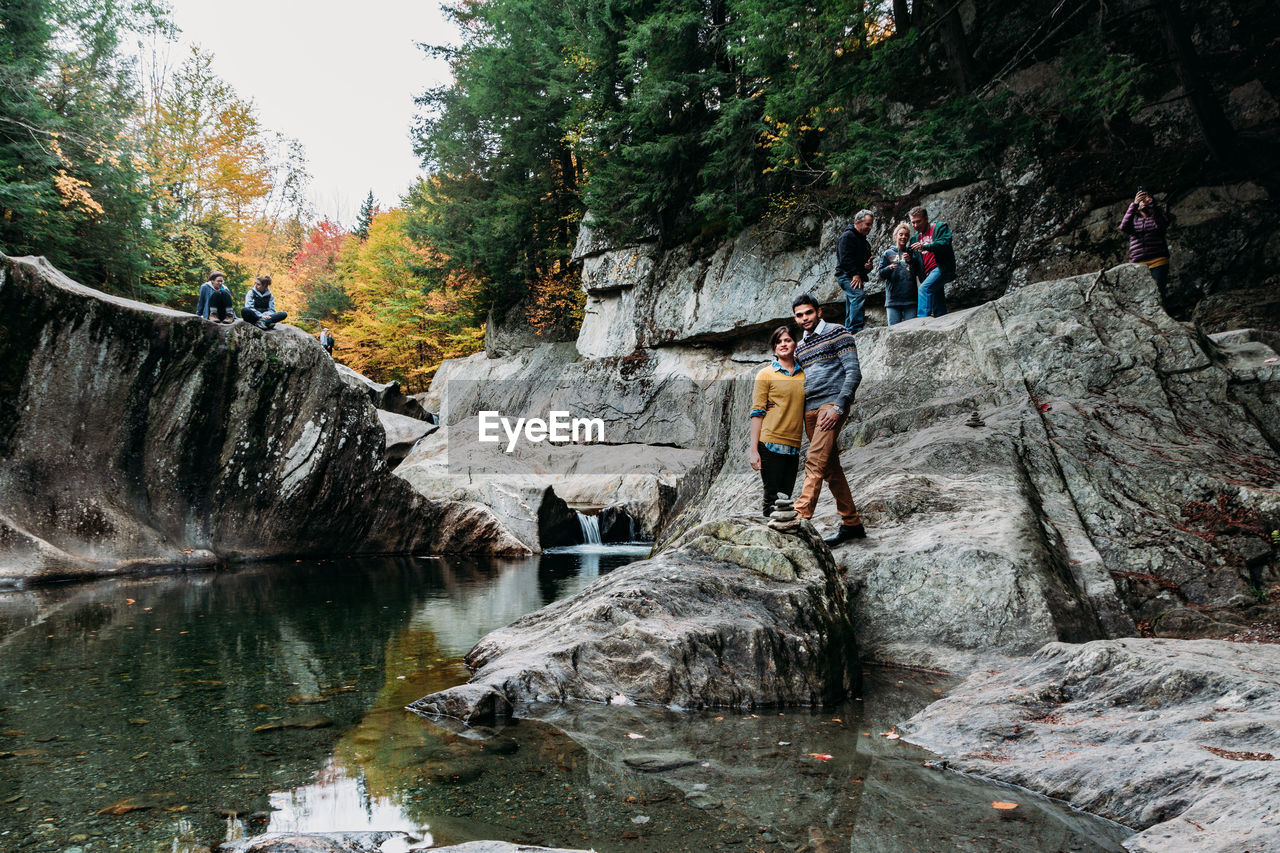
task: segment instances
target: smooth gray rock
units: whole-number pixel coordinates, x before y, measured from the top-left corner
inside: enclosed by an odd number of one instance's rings
[[[435,424],[435,415],[427,411],[415,396],[408,396],[404,394],[398,382],[379,383],[338,362],[333,362],[340,379],[348,386],[367,395],[370,401],[377,409]]]
[[[383,427],[386,437],[385,447],[388,465],[394,468],[407,456],[417,442],[438,429],[438,425],[432,424],[426,421],[397,414],[383,410],[378,410],[378,418]]]
[[[1132,852],[1280,850],[1280,732],[1280,646],[1201,640],[1123,639],[1072,645],[1054,643],[1004,670],[977,672],[944,699],[930,706],[902,726],[908,740],[945,756],[954,768],[1026,787],[1143,831],[1124,844]]]
[[[1128,264],[1104,273],[1029,286],[989,304],[950,315],[864,331],[857,338],[864,379],[840,442],[842,461],[870,537],[838,546],[835,555],[859,589],[853,598],[860,648],[875,659],[963,671],[988,654],[1026,654],[1053,640],[1080,641],[1136,633],[1135,620],[1147,620],[1158,633],[1165,615],[1179,608],[1238,607],[1254,602],[1254,587],[1275,582],[1276,551],[1267,534],[1280,520],[1280,365],[1257,355],[1235,358],[1162,312],[1146,269]],[[745,464],[746,432],[741,429],[712,485],[669,530],[756,510],[758,478]],[[823,494],[813,522],[828,532],[838,524],[832,500]],[[975,409],[985,422],[979,429],[965,425]],[[741,412],[750,402],[737,397],[729,408]]]
[[[21,582],[156,568],[211,566],[219,561],[288,555],[407,551],[429,543],[437,506],[391,475],[384,458],[384,433],[366,396],[344,386],[317,340],[285,324],[269,332],[241,323],[225,327],[188,314],[107,295],[72,282],[42,259],[0,259],[0,581]]]
[[[424,697],[409,707],[424,715],[442,714],[482,723],[503,710],[503,703],[583,701],[620,704],[637,703],[685,707],[793,705],[810,706],[841,698],[856,688],[859,672],[844,587],[825,546],[807,526],[790,537],[745,521],[725,521],[692,529],[657,557],[613,571],[574,596],[548,606],[484,637],[468,654],[465,662],[475,672],[469,684]]]

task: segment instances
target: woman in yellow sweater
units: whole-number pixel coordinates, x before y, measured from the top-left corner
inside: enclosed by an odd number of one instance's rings
[[[765,517],[771,514],[778,493],[792,495],[798,468],[799,452],[804,424],[804,376],[794,359],[796,342],[788,326],[780,326],[774,330],[770,338],[770,345],[775,357],[771,365],[763,368],[757,373],[754,384],[748,457],[752,469],[760,472],[764,491],[763,509]]]

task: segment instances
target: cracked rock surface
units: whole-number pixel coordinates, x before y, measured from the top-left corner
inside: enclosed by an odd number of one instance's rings
[[[976,672],[944,699],[936,702],[901,726],[907,740],[946,756],[954,768],[1029,788],[1142,831],[1125,842],[1126,849],[1137,852],[1280,850],[1280,646],[1204,640],[1192,641],[1132,638],[1071,645],[1056,642],[1004,670]]]

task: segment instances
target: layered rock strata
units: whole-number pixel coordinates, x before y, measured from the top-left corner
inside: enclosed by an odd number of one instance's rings
[[[1201,640],[1124,639],[1072,645],[1054,643],[1003,671],[977,672],[944,699],[926,708],[901,727],[909,740],[945,756],[953,768],[1026,787],[1142,831],[1123,845],[1133,852],[1280,850],[1280,721],[1280,646]]]
[[[699,707],[811,706],[840,699],[856,689],[859,671],[844,584],[825,546],[807,524],[789,535],[746,521],[726,521],[693,528],[655,558],[617,569],[573,597],[554,603],[486,636],[465,658],[474,675],[468,683],[418,700],[409,708],[425,715],[440,715],[476,722],[511,714],[518,703],[581,701]]]
[[[365,395],[343,385],[317,341],[288,325],[266,332],[242,323],[222,327],[192,315],[109,296],[74,283],[40,259],[0,259],[0,580],[19,582],[159,567],[212,565],[221,560],[288,555],[404,551],[427,546],[433,531],[434,505],[391,475],[384,458],[385,433]]]

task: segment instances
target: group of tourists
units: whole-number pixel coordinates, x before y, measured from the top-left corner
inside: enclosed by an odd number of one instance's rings
[[[945,285],[956,278],[956,266],[950,229],[946,222],[930,222],[925,207],[915,207],[909,213],[910,224],[902,222],[893,231],[894,244],[881,254],[876,274],[885,284],[885,305],[888,325],[919,317],[939,317],[946,314]],[[874,223],[874,213],[865,209],[859,211],[836,243],[836,280],[845,295],[845,327],[855,334],[865,326],[865,298],[867,277],[873,265],[873,251],[867,239]]]
[[[750,417],[749,465],[762,476],[764,516],[771,515],[778,494],[792,495],[798,470],[802,437],[809,438],[800,497],[793,508],[801,518],[811,518],[824,481],[832,493],[841,522],[837,532],[825,540],[830,544],[867,537],[839,459],[837,440],[862,376],[853,335],[865,327],[865,290],[874,254],[867,239],[874,223],[874,213],[860,210],[837,240],[835,277],[845,296],[845,315],[842,327],[821,319],[821,307],[810,293],[796,297],[791,310],[801,333],[798,340],[790,326],[779,326],[770,336],[773,362],[756,373]],[[882,252],[876,274],[884,281],[887,326],[919,317],[939,317],[947,313],[945,287],[957,274],[949,224],[930,221],[925,207],[915,207],[893,231],[893,245]],[[1170,253],[1166,238],[1169,220],[1145,187],[1140,186],[1119,227],[1129,238],[1129,260],[1149,267],[1163,304],[1166,300]]]
[[[254,278],[254,286],[247,291],[241,313],[242,320],[265,330],[271,330],[278,323],[286,319],[287,313],[276,309],[274,295],[270,292],[271,278],[268,274]],[[203,319],[210,320],[212,314],[216,314],[216,322],[226,324],[235,323],[231,312],[233,301],[232,294],[225,281],[225,274],[214,269],[210,274],[207,281],[201,285],[198,296],[196,314]]]
[[[843,326],[828,322],[821,317],[821,307],[811,294],[801,294],[792,304],[792,315],[801,333],[798,341],[789,325],[776,328],[769,339],[774,360],[756,375],[750,419],[749,463],[761,476],[764,492],[763,515],[771,515],[778,494],[792,495],[798,470],[802,437],[809,438],[802,490],[793,507],[798,517],[812,518],[824,481],[833,495],[840,518],[839,529],[825,540],[831,545],[867,536],[842,467],[836,442],[862,378],[854,335],[865,326],[865,291],[874,258],[867,237],[874,223],[874,213],[861,209],[837,240],[835,276],[846,298]],[[940,317],[947,313],[944,286],[955,279],[956,266],[948,223],[930,221],[926,209],[918,206],[909,212],[910,225],[904,221],[893,230],[894,244],[880,255],[877,274],[885,283],[885,301],[888,326],[919,317]]]

